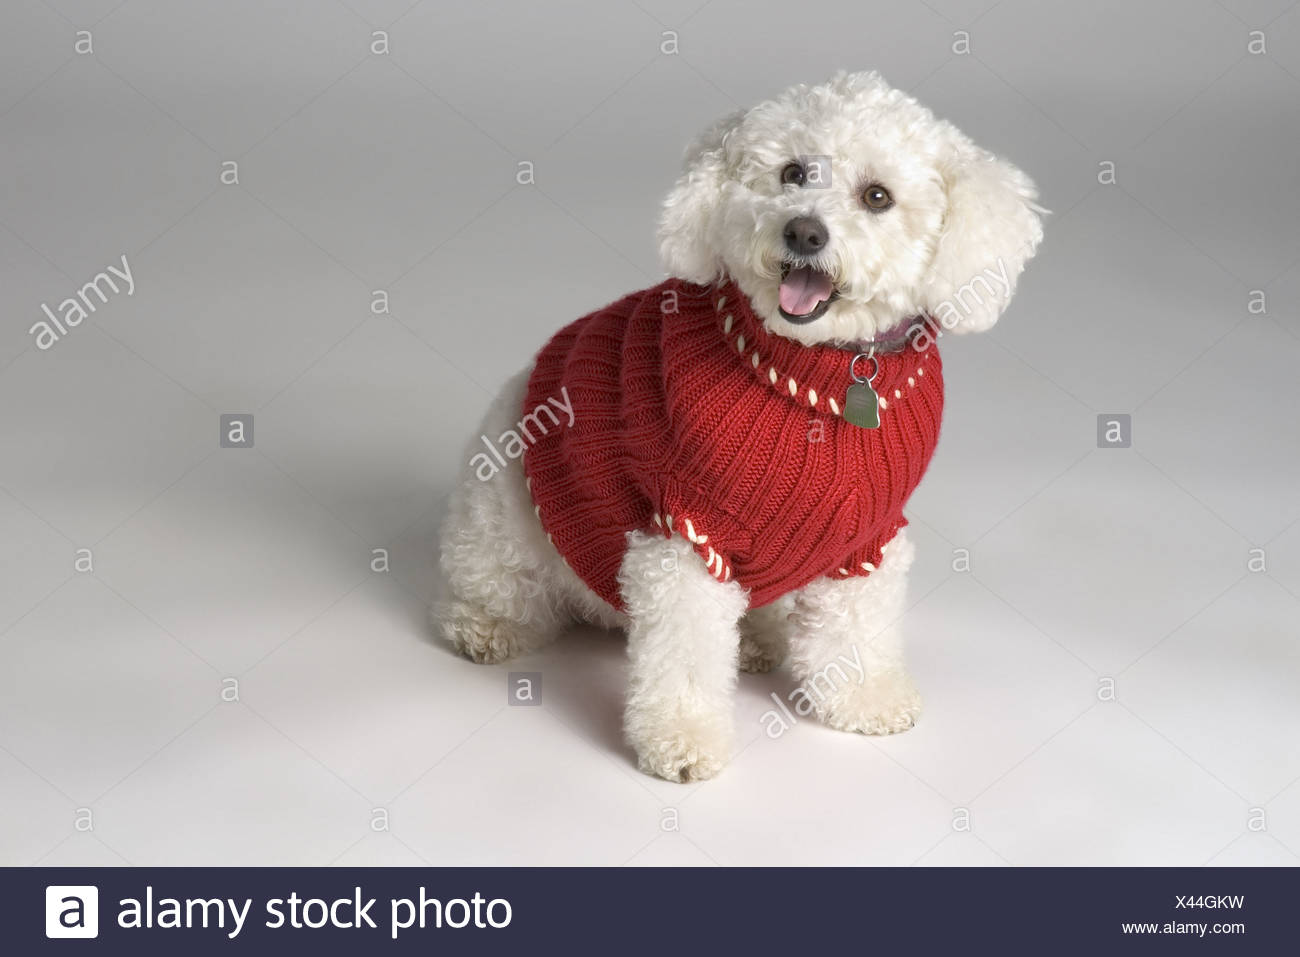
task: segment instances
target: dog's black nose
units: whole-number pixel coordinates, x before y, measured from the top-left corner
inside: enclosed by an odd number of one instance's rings
[[[815,216],[799,216],[789,221],[784,228],[783,237],[787,248],[793,253],[800,256],[814,256],[821,252],[828,240],[828,234],[825,225]]]

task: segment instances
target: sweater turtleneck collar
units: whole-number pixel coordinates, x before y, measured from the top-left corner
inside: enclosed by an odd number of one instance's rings
[[[900,334],[888,333],[872,348],[871,342],[851,345],[809,345],[769,332],[733,279],[707,288],[711,309],[718,329],[739,361],[748,366],[754,376],[774,390],[811,407],[840,415],[846,389],[854,382],[871,377],[874,389],[885,396],[924,373],[930,349],[917,349],[918,338],[907,334],[913,323],[902,324]],[[873,353],[875,364],[857,357]]]

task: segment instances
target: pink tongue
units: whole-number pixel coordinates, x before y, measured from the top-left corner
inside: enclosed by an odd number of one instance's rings
[[[801,316],[809,314],[824,300],[828,299],[832,294],[832,283],[829,276],[808,266],[800,266],[791,269],[779,287],[779,300],[781,309],[790,315]]]

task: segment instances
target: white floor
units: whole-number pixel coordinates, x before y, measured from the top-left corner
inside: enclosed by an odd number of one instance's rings
[[[403,2],[214,5],[21,0],[0,13],[0,621],[0,864],[1294,864],[1300,861],[1300,452],[1296,424],[1300,354],[1300,203],[1294,185],[1300,56],[1300,12],[1283,3],[1173,4],[1163,18],[1117,6],[1118,30],[1094,9],[1021,2],[924,5],[872,15],[907,41],[864,53],[843,9],[825,53],[765,67],[781,40],[731,4],[593,4],[588,10],[487,10]],[[906,623],[927,711],[914,731],[888,740],[847,736],[804,722],[773,741],[759,719],[792,685],[786,673],[741,680],[738,754],[718,780],[682,787],[641,776],[620,739],[622,637],[584,631],[509,667],[475,667],[432,641],[424,610],[436,589],[434,532],[465,444],[496,385],[566,320],[654,280],[653,217],[682,145],[713,116],[839,65],[873,65],[1036,175],[1055,214],[1011,312],[992,334],[943,343],[950,393],[941,448],[910,510],[920,554]],[[137,282],[45,351],[35,348],[28,327],[125,253]],[[1096,448],[1098,413],[1133,415],[1132,449]],[[254,413],[254,448],[218,449],[218,416]],[[507,706],[508,671],[541,672],[541,706]],[[560,71],[525,64],[585,31],[594,39]],[[1277,16],[1268,59],[1242,56],[1247,24]],[[951,56],[950,32],[975,18],[982,59]],[[656,53],[663,24],[685,24],[680,58]],[[392,55],[369,55],[370,32],[391,24]],[[74,31],[92,23],[94,54],[72,53]],[[1063,43],[1045,61],[1025,31]],[[536,163],[536,185],[515,185],[519,160]],[[1101,161],[1117,162],[1118,186],[1096,182]],[[1249,311],[1253,289],[1267,292],[1266,314]],[[217,178],[234,159],[240,185]]]

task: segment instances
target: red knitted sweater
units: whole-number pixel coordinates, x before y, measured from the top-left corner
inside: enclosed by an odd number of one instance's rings
[[[879,355],[874,388],[880,397],[880,428],[867,430],[842,418],[854,352],[828,346],[808,347],[765,330],[734,283],[708,288],[673,279],[622,299],[565,327],[539,353],[527,390],[525,413],[566,390],[574,423],[542,434],[525,452],[524,466],[537,515],[557,550],[591,589],[616,608],[622,608],[617,576],[631,529],[686,537],[720,580],[736,579],[749,591],[750,607],[759,607],[822,576],[867,575],[878,565],[883,547],[906,522],[901,510],[928,465],[938,439],[943,397],[940,359],[934,346]],[[870,375],[872,363],[860,359],[857,374]]]

